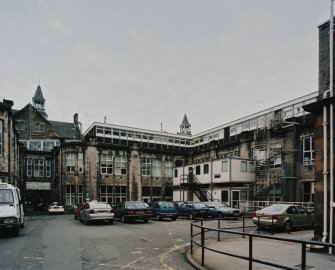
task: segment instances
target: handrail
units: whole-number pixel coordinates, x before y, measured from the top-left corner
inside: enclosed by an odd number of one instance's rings
[[[193,243],[202,248],[201,249],[201,265],[204,266],[204,253],[205,249],[210,251],[229,256],[249,261],[249,270],[252,270],[253,263],[257,263],[266,265],[281,269],[293,270],[297,270],[298,268],[281,265],[270,261],[262,260],[253,257],[253,238],[271,239],[269,240],[288,242],[292,243],[301,244],[301,270],[306,270],[306,254],[307,246],[315,246],[330,247],[335,248],[335,244],[326,243],[324,242],[308,241],[295,239],[291,239],[279,237],[249,233],[245,233],[245,228],[249,227],[257,227],[255,226],[245,226],[245,222],[244,219],[247,218],[243,216],[243,227],[243,232],[233,231],[234,229],[238,229],[242,228],[242,227],[238,227],[220,228],[220,219],[218,219],[218,228],[207,227],[203,225],[205,220],[196,220],[191,223],[191,239],[190,237],[191,245],[191,253],[193,253]],[[228,252],[218,250],[205,246],[205,234],[212,231],[217,232],[218,234],[218,241],[220,241],[220,233],[226,233],[236,235],[241,235],[243,238],[248,237],[249,245],[248,256],[244,256]],[[194,227],[199,228],[201,233],[194,233]],[[195,237],[200,235],[200,241],[195,239]]]

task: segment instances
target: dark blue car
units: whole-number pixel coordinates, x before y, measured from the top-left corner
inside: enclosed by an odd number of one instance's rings
[[[170,218],[168,219],[176,220],[177,216],[177,212],[173,202],[161,201],[157,202],[154,202],[150,205],[153,212],[153,216],[159,221],[165,218]]]
[[[204,203],[200,202],[186,202],[177,207],[176,206],[178,218],[179,217],[186,217],[190,219],[199,218],[204,218],[204,219],[208,218],[209,214],[209,209]]]

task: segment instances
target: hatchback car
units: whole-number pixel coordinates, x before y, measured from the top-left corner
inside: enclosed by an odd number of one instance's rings
[[[190,218],[188,219],[201,218],[208,218],[209,214],[209,210],[207,206],[202,202],[185,202],[180,206],[176,208],[177,210],[177,215],[178,217],[182,217],[184,216]]]
[[[159,221],[165,218],[170,218],[168,219],[176,220],[177,216],[177,212],[175,206],[173,202],[161,201],[159,202],[153,202],[151,205],[153,216]]]
[[[48,213],[49,215],[54,214],[64,214],[65,212],[64,207],[57,202],[53,202],[53,203],[49,205],[48,209]]]
[[[226,217],[232,217],[237,218],[243,215],[243,213],[241,209],[230,207],[227,203],[219,202],[207,202],[205,203],[209,210],[209,215],[213,217],[221,218]]]
[[[114,220],[114,211],[111,206],[107,203],[103,202],[86,202],[80,212],[80,220],[84,222],[87,225],[92,222],[95,221],[107,221],[111,224],[113,224]]]
[[[122,202],[118,204],[115,208],[115,217],[121,219],[121,222],[124,223],[131,220],[143,220],[146,224],[150,218],[152,217],[152,210],[149,206],[149,205],[142,201],[125,201],[127,202]]]
[[[314,214],[303,207],[295,205],[287,204],[275,204],[264,208],[253,213],[253,223],[260,227],[263,226],[269,226],[282,227],[286,232],[290,232],[293,228],[298,227],[312,227],[314,224]]]

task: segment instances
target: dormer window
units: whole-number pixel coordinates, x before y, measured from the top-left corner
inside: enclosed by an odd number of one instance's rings
[[[43,132],[44,130],[44,124],[40,123],[35,123],[35,132]]]

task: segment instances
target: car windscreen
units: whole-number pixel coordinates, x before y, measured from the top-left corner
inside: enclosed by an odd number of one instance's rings
[[[146,204],[143,202],[127,202],[125,206],[127,207],[125,208],[131,209],[146,208],[148,208],[147,204]]]
[[[12,190],[6,189],[0,189],[0,204],[12,204],[14,201],[13,193]]]
[[[206,208],[207,206],[203,203],[194,203],[194,208],[200,209],[201,208]]]
[[[266,207],[262,209],[261,210],[261,211],[270,212],[279,212],[283,210],[286,206],[287,205],[273,205]]]
[[[111,208],[109,204],[105,203],[95,203],[94,205],[93,203],[93,208],[98,209]]]
[[[170,202],[161,202],[161,204],[160,204],[162,208],[174,208],[174,206],[175,208],[174,203]]]

